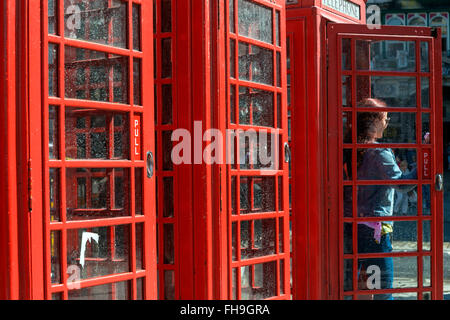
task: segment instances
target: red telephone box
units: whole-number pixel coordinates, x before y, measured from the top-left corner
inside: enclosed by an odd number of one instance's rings
[[[440,89],[441,81],[440,36],[438,31],[425,28],[384,27],[365,24],[365,3],[361,1],[292,1],[287,10],[287,35],[289,47],[288,74],[290,94],[290,110],[292,154],[292,220],[293,292],[296,299],[369,299],[382,293],[410,299],[442,299],[442,180],[442,121],[440,117],[442,105]],[[390,107],[386,109],[391,122],[380,145],[370,146],[391,148],[399,160],[407,160],[418,167],[418,178],[412,180],[394,181],[398,184],[411,185],[417,193],[417,210],[388,218],[394,220],[393,243],[394,251],[390,253],[360,252],[358,245],[359,224],[370,222],[383,223],[386,218],[361,218],[358,208],[358,190],[368,187],[394,184],[391,180],[362,181],[357,178],[358,152],[367,146],[357,143],[358,115],[363,112],[376,112],[376,108],[360,108],[357,104],[365,98],[384,99]],[[394,264],[394,282],[391,288],[383,290],[361,286],[360,260],[392,257]],[[407,52],[400,64],[387,64],[388,57],[396,54]],[[408,276],[412,281],[397,279],[401,265],[410,267]],[[401,230],[410,230],[409,246],[401,246]],[[397,91],[389,92],[395,84]],[[432,138],[425,142],[425,135]]]
[[[6,107],[0,118],[7,138],[0,143],[7,152],[1,163],[2,210],[8,213],[0,218],[1,247],[9,258],[0,261],[0,279],[5,285],[0,297],[30,299],[357,299],[379,294],[414,295],[418,299],[442,299],[442,200],[441,183],[442,163],[440,111],[440,34],[430,29],[390,27],[369,29],[366,24],[364,0],[333,1],[292,1],[276,0],[235,0],[213,1],[170,0],[71,0],[11,1],[5,1],[0,19],[6,30],[0,37],[6,45],[0,71],[7,75],[0,88]],[[393,184],[388,180],[358,180],[357,155],[361,149],[372,149],[376,146],[357,143],[358,113],[376,110],[357,106],[360,100],[371,97],[389,101],[390,128],[378,146],[393,149],[400,160],[415,158],[419,178],[394,183],[413,187],[418,199],[415,211],[389,218],[401,229],[413,230],[413,247],[386,254],[358,252],[358,224],[383,220],[358,216],[358,190],[365,187]],[[396,282],[392,289],[360,288],[359,260],[388,257],[414,265],[415,284]],[[172,134],[180,129],[191,136],[187,162],[173,163],[172,152],[181,141]],[[382,59],[390,55],[402,57],[398,65],[391,66]],[[218,140],[224,142],[205,157]],[[387,93],[395,82],[401,87]]]

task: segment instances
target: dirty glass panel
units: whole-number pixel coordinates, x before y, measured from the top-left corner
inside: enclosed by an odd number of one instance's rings
[[[278,279],[277,274],[277,261],[268,262],[249,266],[244,266],[240,268],[241,278],[241,300],[259,300],[269,298],[277,295],[276,290],[276,284]]]
[[[422,250],[425,251],[430,251],[431,249],[431,221],[429,220],[423,220],[422,223]]]
[[[69,290],[68,300],[130,300],[131,298],[130,292],[131,292],[132,285],[131,281],[125,281],[121,282],[96,286],[74,290]]]
[[[422,108],[430,108],[430,79],[427,77],[422,77],[421,80],[421,100]]]
[[[343,263],[344,265],[343,269],[344,275],[344,291],[353,291],[353,260],[351,259],[344,259]]]
[[[393,224],[392,242],[393,252],[414,252],[418,250],[417,235],[417,221],[395,221]]]
[[[55,44],[49,43],[48,46],[48,96],[58,97],[59,95],[59,46]]]
[[[248,0],[238,0],[238,31],[239,35],[245,36],[253,39],[258,40],[272,44],[273,42],[273,20],[272,11],[270,8],[260,5]]]
[[[344,247],[343,245],[344,254],[353,254],[353,223],[348,222],[344,222],[343,228],[344,240]]]
[[[234,33],[235,33],[235,0],[228,0],[229,8],[228,6],[229,20],[229,32]]]
[[[139,51],[141,50],[141,6],[138,4],[134,4],[133,2],[132,9],[133,30],[133,49]]]
[[[241,221],[240,235],[241,241],[241,260],[249,259],[264,256],[275,254],[276,251],[275,242],[277,230],[276,229],[276,222],[274,218],[272,219],[265,219],[257,220]]]
[[[130,271],[130,245],[131,233],[130,225],[120,225],[108,227],[98,227],[86,229],[69,229],[67,232],[67,266],[77,266],[80,270],[80,279],[85,279]]]
[[[231,79],[232,78],[236,78],[236,40],[232,39],[230,39],[229,49],[230,61],[230,70],[229,70]]]
[[[85,49],[65,46],[65,98],[81,99],[105,102],[128,103],[128,88],[129,84],[128,73],[128,57],[116,55]],[[82,71],[83,77],[79,76]],[[113,76],[109,76],[112,72]]]
[[[361,70],[382,71],[413,72],[416,70],[415,41],[372,40],[356,40],[357,69]]]
[[[358,210],[359,216],[369,217],[386,215],[401,216],[417,216],[417,185],[404,185],[370,185],[358,186],[357,190],[358,202]],[[350,214],[351,200],[350,195],[343,194],[348,197],[344,203],[348,203],[348,208],[344,207],[346,213]],[[378,199],[382,194],[385,200],[382,202]]]
[[[379,143],[416,143],[416,114],[409,112],[388,112],[386,118],[386,123],[383,123],[382,119],[383,115],[382,111],[380,112],[357,112],[357,133],[358,143],[363,143],[372,137],[382,130],[382,137],[379,137],[375,140]]]
[[[81,108],[77,107],[66,107],[65,120],[65,138],[66,160],[81,159],[129,159],[129,113],[99,111],[94,109]]]
[[[161,32],[171,32],[172,30],[172,0],[162,0],[161,3]]]
[[[344,186],[343,191],[343,209],[344,217],[353,217],[353,203],[352,198],[353,200],[353,196],[352,192],[353,188],[352,186]]]
[[[424,287],[428,287],[431,286],[431,257],[429,256],[423,256],[422,268],[423,268],[422,272],[423,276],[423,285]]]
[[[76,0],[72,1],[65,1],[64,9],[65,13],[64,19],[65,25],[65,37],[87,41],[123,48],[127,48],[127,2],[116,0],[112,1],[104,0],[85,1],[83,0]]]
[[[229,101],[230,109],[229,107],[230,117],[230,123],[236,124],[236,86],[234,85],[230,85],[230,92],[229,96],[230,102]]]
[[[350,76],[342,76],[342,107],[352,107],[352,77]]]
[[[165,300],[174,300],[175,298],[175,272],[172,270],[165,270],[164,273],[164,296]]]
[[[142,65],[142,60],[139,58],[133,58],[133,91],[134,95],[133,99],[135,105],[142,105],[142,93],[141,95],[142,90],[141,85],[141,79],[142,75],[141,71]]]
[[[136,215],[142,215],[143,213],[143,169],[141,168],[135,168],[135,211]]]
[[[145,294],[144,295],[145,289],[145,278],[140,278],[136,279],[136,287],[137,293],[136,300],[144,300]]]
[[[353,162],[352,157],[352,153],[353,153],[352,149],[344,149],[343,152],[343,179],[346,180],[352,180],[352,172],[353,168],[352,163]]]
[[[422,143],[425,144],[429,144],[431,143],[430,126],[430,114],[428,113],[422,113]]]
[[[274,93],[268,91],[243,87],[239,87],[239,124],[250,124],[258,126],[274,127]],[[250,111],[252,114],[253,121],[250,123]]]
[[[352,69],[351,50],[351,39],[347,38],[343,38],[342,41],[342,69],[345,70],[350,70]]]
[[[236,261],[237,259],[237,252],[238,248],[237,243],[237,222],[232,222],[232,236],[231,240],[232,254],[232,261]]]
[[[412,108],[417,107],[417,103],[416,99],[417,95],[416,77],[406,77],[398,76],[400,77],[388,76],[369,76],[362,75],[357,76],[356,87],[357,102],[361,101],[367,98],[376,98],[385,102],[390,107],[407,107]]]
[[[232,215],[236,215],[237,214],[236,207],[236,176],[232,176],[231,179],[231,211]]]
[[[431,215],[431,186],[429,185],[423,185],[422,188],[422,202],[423,200],[422,207],[422,215],[427,216]]]
[[[260,212],[271,212],[275,211],[275,177],[258,177],[244,176],[240,178],[240,204],[241,214],[255,213]]]
[[[161,57],[162,61],[161,70],[161,78],[171,78],[172,76],[172,39],[170,38],[165,38],[161,39]]]
[[[174,264],[174,258],[175,260],[174,253],[174,225],[170,223],[168,223],[163,225],[163,235],[164,257],[164,264]]]
[[[420,48],[421,62],[420,60],[421,68],[421,72],[429,72],[429,49],[428,42],[420,42]]]
[[[265,48],[241,42],[239,42],[239,79],[259,83],[270,85],[274,85],[274,74],[273,51]]]
[[[162,166],[164,171],[169,171],[173,170],[173,163],[171,158],[172,148],[172,140],[171,142],[172,131],[163,131],[162,134],[162,161],[163,166]]]
[[[58,25],[57,24],[57,12],[58,12],[56,0],[48,0],[48,33],[51,34],[56,34],[57,32]]]
[[[130,187],[129,168],[66,168],[66,182],[67,220],[87,220],[116,217],[131,215],[129,204],[129,193]]]
[[[51,231],[50,236],[50,242],[51,246],[50,250],[51,256],[51,282],[52,284],[56,284],[61,283],[61,247],[61,231]]]
[[[167,218],[168,217],[173,217],[174,215],[174,192],[173,177],[164,177],[163,180],[164,195],[164,199],[163,204],[164,202],[163,211],[163,217]]]
[[[144,268],[144,257],[145,259],[144,250],[144,224],[142,223],[137,223],[135,227],[136,229],[136,237],[135,235],[136,244],[135,242],[136,248],[136,270],[143,270]]]
[[[50,207],[50,220],[51,222],[60,220],[60,168],[49,168],[49,184],[50,184],[49,188],[50,194],[49,193]]]
[[[56,106],[49,106],[49,140],[48,144],[49,150],[49,159],[58,159],[59,157],[59,108]]]
[[[173,116],[172,91],[172,85],[170,84],[164,84],[161,86],[162,98],[162,110],[161,114],[162,120],[161,120],[163,125],[167,124],[171,124],[173,120]]]

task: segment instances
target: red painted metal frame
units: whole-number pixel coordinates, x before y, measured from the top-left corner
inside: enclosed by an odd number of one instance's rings
[[[33,299],[51,299],[53,293],[61,293],[64,299],[68,298],[66,251],[67,233],[69,229],[130,224],[131,236],[129,244],[132,252],[129,256],[131,272],[83,280],[80,285],[84,287],[126,280],[130,280],[133,288],[130,298],[137,299],[136,285],[138,277],[145,277],[144,294],[143,298],[156,299],[156,226],[155,222],[154,179],[143,178],[144,189],[143,194],[143,205],[144,215],[140,216],[135,215],[135,199],[131,197],[131,211],[129,217],[87,221],[67,221],[65,200],[66,196],[65,187],[66,181],[65,168],[87,167],[94,168],[130,168],[131,194],[134,195],[134,168],[140,168],[145,172],[145,161],[135,157],[133,152],[129,151],[130,160],[99,161],[95,160],[65,160],[64,155],[64,112],[65,106],[90,107],[99,110],[123,111],[129,113],[130,147],[134,145],[134,132],[132,122],[136,113],[142,115],[142,127],[144,131],[142,137],[142,152],[149,150],[154,151],[153,128],[153,81],[151,76],[153,72],[152,56],[153,46],[145,31],[141,36],[141,52],[133,50],[133,40],[130,27],[128,34],[127,50],[100,44],[64,38],[64,10],[56,10],[58,16],[57,35],[47,35],[47,1],[30,1],[22,9],[29,21],[26,36],[27,67],[23,73],[30,71],[28,78],[24,74],[23,79],[29,79],[29,87],[25,87],[28,94],[27,109],[30,113],[28,135],[29,139],[30,203],[32,209],[29,220],[30,228],[29,233],[24,235],[25,243],[29,243],[29,259],[28,266],[31,278],[26,285],[26,297]],[[145,107],[133,106],[133,77],[129,76],[129,99],[131,105],[71,99],[65,98],[64,79],[64,52],[62,48],[66,45],[130,57],[128,68],[130,76],[133,69],[133,57],[142,61],[141,70],[141,87],[146,89],[142,91],[141,102]],[[61,222],[51,222],[49,216],[49,179],[47,170],[51,167],[60,169]],[[49,160],[48,134],[48,105],[59,106],[59,145],[60,160]],[[50,230],[59,230],[61,237],[60,257],[62,280],[61,284],[50,285]],[[49,42],[59,45],[58,70],[59,88],[58,97],[47,97],[48,87],[48,78],[47,71]],[[132,4],[141,5],[141,30],[151,29],[152,6],[145,1],[132,0],[127,2],[127,25],[132,26]],[[144,223],[144,271],[136,271],[135,246],[135,223]],[[42,104],[42,109],[34,107]],[[58,1],[62,7],[64,1]],[[34,10],[27,10],[32,5]],[[40,185],[44,188],[42,193]]]
[[[0,37],[3,49],[0,55],[0,71],[4,76],[0,82],[0,95],[2,98],[2,109],[0,115],[0,127],[2,131],[2,139],[0,146],[3,151],[4,157],[2,157],[0,173],[4,179],[0,182],[2,193],[0,206],[2,213],[0,220],[0,226],[2,231],[0,248],[4,255],[0,265],[0,282],[3,284],[0,293],[0,299],[19,299],[19,266],[18,237],[17,190],[17,177],[16,154],[17,150],[16,137],[17,122],[16,119],[16,93],[15,89],[17,76],[15,66],[17,59],[15,54],[16,42],[15,34],[16,22],[16,1],[3,1],[0,7],[0,26],[2,30]]]
[[[291,138],[292,160],[291,186],[292,190],[292,261],[293,298],[302,300],[307,299],[326,299],[329,295],[328,283],[333,276],[333,272],[330,268],[328,249],[329,242],[328,229],[328,215],[326,189],[327,165],[326,133],[323,129],[327,127],[326,109],[327,105],[327,43],[326,26],[329,22],[344,23],[365,23],[365,3],[361,1],[353,1],[361,6],[361,21],[355,21],[335,11],[321,8],[321,0],[306,0],[286,7],[286,20],[288,36],[292,38],[292,43],[290,59],[291,67]]]
[[[241,267],[249,266],[252,270],[257,263],[275,262],[275,268],[269,272],[275,277],[275,294],[268,299],[290,299],[289,270],[290,263],[289,254],[289,230],[288,163],[284,162],[284,152],[280,152],[277,168],[264,177],[274,177],[274,190],[268,191],[274,193],[275,212],[239,214],[240,177],[246,177],[250,180],[262,178],[261,172],[250,169],[239,169],[239,164],[235,167],[230,164],[218,165],[213,167],[214,181],[219,181],[214,190],[216,200],[213,204],[215,212],[220,212],[220,216],[214,221],[215,242],[214,253],[214,265],[218,272],[215,278],[215,294],[218,299],[241,299]],[[277,116],[279,116],[280,151],[283,144],[288,141],[286,87],[286,58],[285,17],[284,1],[270,1],[258,0],[252,2],[270,9],[273,19],[273,33],[272,44],[252,39],[238,34],[238,1],[234,2],[234,32],[230,29],[229,16],[229,2],[221,3],[213,8],[213,16],[218,17],[218,30],[213,28],[213,64],[216,74],[213,78],[216,105],[213,112],[213,121],[225,136],[225,129],[241,130],[252,129],[259,130],[264,129],[253,125],[243,125],[238,122],[238,89],[236,90],[234,116],[236,123],[230,123],[230,86],[260,89],[266,90],[274,93],[274,127],[277,127]],[[275,219],[275,250],[273,254],[244,260],[240,260],[241,253],[240,244],[240,222],[253,222],[253,220],[271,218]],[[239,79],[238,58],[238,48],[239,42],[254,45],[273,51],[274,80],[272,85],[265,85]],[[230,39],[235,41],[234,63],[236,78],[231,77],[230,70]],[[281,85],[277,86],[276,72],[277,58],[277,51],[280,55],[280,65]],[[276,42],[276,12],[280,14],[279,25],[280,37],[278,46]],[[236,246],[232,241],[232,224],[236,225]],[[232,196],[236,199],[235,205],[236,215],[232,214]],[[281,99],[281,109],[276,107],[277,93]],[[234,177],[236,190],[233,196],[232,181]],[[232,250],[236,251],[237,260],[233,259]],[[249,198],[253,200],[253,191],[250,187],[251,193]],[[277,209],[281,202],[284,209]],[[225,147],[222,154],[226,154]],[[220,79],[226,79],[225,83]],[[281,111],[281,115],[276,114]]]
[[[353,290],[344,294],[356,298],[358,294],[417,292],[419,300],[423,299],[422,292],[431,292],[431,299],[443,299],[443,193],[434,190],[434,175],[443,172],[442,153],[442,99],[440,90],[441,86],[441,44],[439,31],[434,38],[430,28],[384,27],[380,29],[369,29],[365,26],[330,24],[328,30],[330,59],[329,78],[329,124],[328,128],[330,208],[332,213],[330,223],[330,245],[331,265],[340,271],[330,280],[331,299],[344,298],[343,283],[343,258],[353,258]],[[421,94],[417,95],[417,108],[386,108],[387,112],[416,112],[416,136],[417,144],[380,144],[379,147],[398,148],[415,148],[421,156],[423,150],[432,149],[433,159],[431,165],[431,176],[422,177],[423,158],[418,155],[417,164],[420,169],[417,180],[408,180],[396,181],[396,184],[429,184],[431,188],[431,216],[422,215],[422,205],[418,205],[418,215],[409,217],[389,217],[394,221],[418,221],[417,251],[405,253],[394,253],[387,255],[394,257],[417,257],[417,272],[418,286],[413,288],[382,290],[373,291],[369,290],[360,291],[357,287],[357,258],[358,254],[343,254],[343,222],[353,222],[353,252],[355,252],[356,222],[362,220],[353,214],[353,218],[343,218],[343,185],[353,185],[353,208],[357,208],[356,185],[392,184],[392,181],[377,180],[376,182],[356,181],[354,175],[351,181],[343,181],[342,153],[343,147],[342,112],[347,110],[353,113],[352,123],[356,123],[356,97],[355,78],[352,87],[352,108],[346,109],[340,106],[341,96],[340,84],[341,74],[351,74],[353,78],[358,74],[383,75],[411,75],[416,77],[419,89],[421,76],[430,76],[430,108],[421,107]],[[355,39],[398,40],[416,41],[416,57],[420,56],[420,41],[429,42],[430,72],[416,72],[356,71],[354,43]],[[352,72],[341,71],[341,41],[343,37],[352,39]],[[421,113],[430,113],[431,145],[421,145],[422,123]],[[431,221],[431,251],[422,251],[422,221]],[[431,287],[424,287],[422,257],[431,256]],[[366,145],[346,144],[348,148],[371,147]],[[353,167],[352,172],[356,172],[356,153],[353,152]],[[422,188],[419,187],[418,204],[422,202]],[[416,70],[420,70],[420,59],[416,59]],[[358,108],[358,111],[374,111],[369,108]],[[368,257],[381,256],[376,254],[364,254]],[[382,221],[379,217],[365,220]],[[356,133],[353,127],[353,139]],[[335,162],[330,159],[340,159]]]

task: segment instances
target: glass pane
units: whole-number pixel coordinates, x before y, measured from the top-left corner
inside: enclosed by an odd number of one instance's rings
[[[353,223],[344,222],[343,230],[344,238],[344,246],[343,251],[344,249],[344,254],[353,254]]]
[[[431,260],[430,256],[423,256],[423,285],[424,287],[428,287],[431,286]]]
[[[144,224],[142,223],[137,223],[136,226],[136,255],[136,270],[143,270],[144,268],[144,256],[145,258],[144,251]]]
[[[352,217],[353,215],[353,203],[352,198],[353,200],[353,196],[352,192],[353,188],[352,186],[344,186],[343,195],[344,200],[343,203],[344,209],[343,207],[344,217]]]
[[[425,251],[430,251],[431,249],[431,221],[429,220],[423,220],[422,223],[422,242],[423,240],[422,246],[422,250]]]
[[[238,0],[238,19],[239,35],[245,36],[257,40],[273,44],[273,22],[272,11],[271,9],[248,0]]]
[[[105,0],[85,1],[77,0],[75,1],[65,1],[65,37],[109,45],[122,48],[127,48],[127,3],[122,1],[111,1]]]
[[[422,113],[422,143],[425,144],[429,144],[431,143],[430,128],[430,114],[428,113]]]
[[[275,211],[275,177],[246,177],[244,176],[240,178],[240,198],[241,214],[261,212],[271,212]]]
[[[416,113],[409,113],[391,112],[386,114],[386,112],[357,112],[357,131],[358,143],[374,143],[375,140],[379,143],[416,143]]]
[[[243,87],[239,87],[239,124],[252,124],[257,126],[261,126],[274,127],[274,93],[267,91]],[[253,121],[250,123],[250,110],[252,110]]]
[[[342,69],[345,70],[351,70],[352,66],[351,53],[351,39],[347,38],[343,38],[345,39],[342,39]]]
[[[69,291],[69,300],[128,300],[132,298],[130,294],[132,285],[130,281],[121,282],[101,285]]]
[[[417,221],[395,221],[393,225],[392,242],[393,252],[414,252],[418,250],[417,237]]]
[[[172,30],[172,0],[162,0],[161,3],[161,32],[171,32]]]
[[[165,171],[169,171],[173,170],[173,165],[171,157],[172,149],[172,140],[171,142],[172,131],[163,131],[162,134],[162,150],[163,170]]]
[[[49,158],[52,159],[59,159],[59,108],[56,106],[49,106],[49,140],[48,144],[49,150]]]
[[[229,32],[234,33],[235,33],[235,0],[228,0],[229,6]]]
[[[357,102],[362,101],[367,98],[374,98],[383,100],[389,107],[417,107],[416,94],[417,89],[416,86],[416,77],[402,77],[380,76],[357,76],[356,86],[357,90]]]
[[[172,76],[172,39],[170,38],[163,38],[165,39],[161,39],[161,58],[162,56],[161,77],[164,78],[171,78]]]
[[[232,123],[236,123],[236,86],[232,85],[230,85],[230,106],[229,110],[230,114],[230,122]]]
[[[170,84],[164,84],[161,86],[162,94],[162,114],[161,112],[162,120],[162,124],[171,124],[173,120],[173,113],[172,108],[173,110],[172,99],[172,85]]]
[[[276,21],[275,26],[276,24],[276,42],[277,46],[281,46],[281,38],[280,34],[281,30],[280,22],[281,24],[280,11],[276,10],[275,14]]]
[[[237,222],[232,222],[232,236],[231,240],[232,254],[232,261],[236,261],[237,259]],[[241,241],[242,243],[242,240]]]
[[[431,186],[429,185],[423,185],[422,188],[422,198],[423,204],[422,213],[424,216],[428,216],[431,215]]]
[[[174,215],[174,192],[173,177],[164,177],[163,180],[164,195],[163,208],[163,217],[173,217]]]
[[[257,46],[239,42],[239,79],[259,83],[270,85],[274,85],[274,76],[273,53],[274,51]]]
[[[389,71],[412,72],[416,71],[415,46],[415,41],[402,41],[382,40],[378,41],[372,40],[356,40],[356,46],[357,68],[360,70],[385,71]]]
[[[145,287],[145,278],[140,278],[136,279],[136,285],[137,295],[136,300],[144,300],[145,294],[144,295]]]
[[[51,34],[56,34],[58,25],[57,24],[57,5],[56,0],[48,0],[48,33]]]
[[[358,215],[366,217],[391,216],[389,215],[400,216],[417,216],[417,185],[365,185],[363,186],[358,186]],[[350,213],[350,194],[347,194],[348,198],[348,210],[347,207],[345,212]]]
[[[234,39],[230,39],[229,49],[230,61],[230,77],[232,78],[236,78],[236,42]]]
[[[49,43],[48,46],[48,78],[48,96],[58,97],[59,95],[59,46],[55,44]]]
[[[128,88],[129,84],[128,77],[128,57],[119,56],[91,50],[66,46],[65,49],[65,94],[66,98],[89,100],[107,102],[128,103]],[[113,77],[108,76],[113,72]],[[84,72],[81,78],[80,72]],[[109,87],[113,88],[112,93]],[[80,77],[82,81],[80,84]]]
[[[112,112],[99,111],[99,110],[74,107],[66,107],[65,122],[65,136],[66,160],[79,159],[129,159],[129,118],[128,113]]]
[[[344,291],[353,291],[353,260],[351,259],[344,259],[344,265],[343,269],[344,273]]]
[[[51,283],[53,284],[57,284],[61,283],[61,232],[59,231],[51,231],[50,236],[50,243],[51,249],[50,247],[51,257]]]
[[[422,77],[421,80],[421,100],[422,108],[430,108],[430,79],[427,77]]]
[[[142,60],[138,58],[133,58],[133,89],[134,97],[133,97],[135,106],[136,105],[142,105],[142,96],[141,91],[142,93],[141,82],[142,73],[141,70],[142,64]]]
[[[275,219],[265,219],[261,220],[241,221],[240,238],[241,236],[241,259],[249,259],[264,256],[275,254],[276,250],[275,243],[276,232],[276,223]]]
[[[115,168],[102,169],[92,168],[68,168],[66,171],[66,182],[67,220],[86,220],[126,216],[130,216],[129,199],[129,192],[130,188],[129,183],[129,169]]]
[[[342,118],[343,124],[343,143],[352,143],[352,120],[353,122],[352,116],[352,112],[343,112]]]
[[[117,225],[119,226],[88,228],[90,229],[69,229],[67,232],[67,266],[77,266],[80,270],[80,278],[84,279],[126,272],[130,272],[130,225]]]
[[[260,300],[275,296],[277,295],[276,291],[277,275],[277,262],[275,261],[248,266],[244,266],[240,268],[241,276],[241,300]]]
[[[60,169],[54,168],[50,168],[49,171],[49,179],[50,187],[49,185],[50,195],[50,220],[51,222],[56,221],[60,221]]]
[[[277,51],[276,53],[277,63],[276,67],[277,69],[277,86],[280,87],[281,87],[281,74],[282,76],[281,69],[281,53]]]
[[[420,42],[420,49],[421,59],[420,64],[421,62],[421,72],[429,72],[429,51],[428,42]]]
[[[164,273],[164,299],[167,300],[174,300],[175,298],[175,272],[172,270],[165,270]]]
[[[342,76],[342,107],[352,107],[352,77],[350,76]]]
[[[139,51],[141,50],[141,7],[139,4],[135,4],[133,3],[132,13],[133,17],[133,49]]]
[[[141,168],[135,168],[135,211],[136,215],[142,215],[143,213],[143,169]]]
[[[164,224],[163,227],[163,231],[164,259],[164,264],[174,264],[174,225],[172,224]]]
[[[236,178],[237,177],[233,176],[231,178],[231,207],[232,215],[236,215],[237,214],[236,209]]]

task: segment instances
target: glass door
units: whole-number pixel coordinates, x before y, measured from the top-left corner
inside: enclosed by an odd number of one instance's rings
[[[329,122],[328,133],[330,200],[330,252],[336,252],[330,272],[338,273],[339,299],[399,299],[442,299],[442,243],[443,239],[442,174],[442,102],[440,96],[440,42],[438,34],[427,28],[384,27],[372,30],[365,26],[331,24],[328,28],[329,42]]]
[[[152,54],[152,40],[142,30],[151,29],[152,6],[149,1],[133,0],[44,0],[43,5],[43,101],[44,213],[45,290],[47,299],[152,299],[156,297],[156,267],[155,204],[153,171],[154,145]]]

